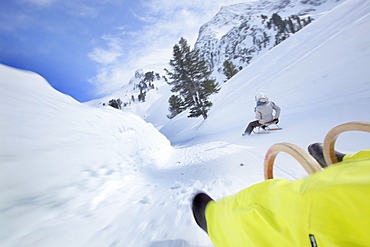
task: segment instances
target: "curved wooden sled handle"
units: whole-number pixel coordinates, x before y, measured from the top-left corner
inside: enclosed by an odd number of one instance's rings
[[[276,157],[279,152],[285,152],[289,154],[295,158],[302,165],[306,171],[310,174],[323,170],[316,160],[310,155],[302,149],[294,144],[288,143],[278,143],[271,146],[267,152],[265,158],[264,165],[264,169],[265,179],[273,179],[273,167],[274,161]]]
[[[323,147],[323,152],[325,160],[328,166],[338,162],[338,160],[336,156],[334,151],[334,147],[337,137],[342,133],[348,131],[359,131],[370,132],[370,122],[360,121],[356,121],[358,122],[351,122],[339,125],[331,129],[327,134],[324,140]]]

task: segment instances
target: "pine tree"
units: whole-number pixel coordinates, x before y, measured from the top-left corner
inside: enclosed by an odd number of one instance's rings
[[[143,80],[139,82],[138,86],[140,90],[140,92],[138,98],[139,101],[145,102],[146,90],[148,87],[145,81]]]
[[[170,114],[166,116],[170,119],[171,119],[182,112],[185,109],[184,102],[181,97],[180,97],[177,95],[173,95],[169,98],[169,102],[168,100],[170,106],[169,108]]]
[[[211,72],[209,69],[206,61],[200,58],[199,54],[199,50],[192,50],[185,39],[181,38],[178,45],[177,43],[173,48],[173,59],[170,60],[170,64],[173,68],[173,72],[167,71],[169,78],[172,80],[167,83],[172,86],[171,91],[177,93],[177,100],[181,98],[183,105],[183,110],[190,109],[190,113],[188,117],[196,117],[201,116],[205,119],[207,118],[207,114],[212,104],[208,99],[210,95],[219,91],[218,85],[214,79],[210,78]]]
[[[223,64],[224,68],[223,67],[223,72],[227,79],[228,80],[233,77],[233,76],[239,72],[239,71],[236,67],[231,61],[227,60],[225,60]]]
[[[273,14],[271,19],[272,19],[273,23],[277,28],[278,26],[278,32],[280,33],[284,33],[286,30],[286,24],[282,19],[277,13],[275,13]]]
[[[119,99],[113,99],[109,101],[108,104],[109,105],[117,109],[121,109],[122,107],[122,101]]]

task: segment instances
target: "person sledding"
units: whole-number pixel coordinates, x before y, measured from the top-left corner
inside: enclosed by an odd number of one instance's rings
[[[370,148],[353,155],[340,154],[340,162],[310,176],[304,179],[293,182],[281,179],[270,179],[252,186],[232,196],[226,197],[216,202],[211,197],[204,193],[199,193],[194,197],[192,206],[193,214],[197,224],[208,234],[213,243],[217,247],[254,246],[290,246],[294,247],[329,246],[369,246],[370,240],[369,230],[370,226]],[[320,148],[315,148],[314,154],[316,159],[321,159]]]
[[[260,127],[261,126],[262,128],[271,123],[278,123],[281,110],[280,107],[273,102],[268,100],[268,97],[261,92],[255,96],[256,106],[254,110],[255,112],[255,116],[256,120],[249,123],[249,124],[242,135],[244,136],[246,135],[250,135],[254,128],[256,127]],[[273,114],[274,110],[275,112],[274,117]]]

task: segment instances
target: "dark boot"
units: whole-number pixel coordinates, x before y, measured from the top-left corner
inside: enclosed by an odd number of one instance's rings
[[[314,143],[308,146],[308,151],[316,160],[320,165],[324,168],[328,166],[325,161],[323,153],[323,144],[321,143]],[[335,154],[339,162],[343,160],[343,157],[347,154],[345,154],[335,151]]]
[[[213,201],[213,199],[206,194],[204,193],[198,193],[194,198],[192,204],[192,209],[194,217],[196,222],[202,229],[208,233],[207,228],[206,218],[205,215],[205,211],[207,204],[211,201]]]

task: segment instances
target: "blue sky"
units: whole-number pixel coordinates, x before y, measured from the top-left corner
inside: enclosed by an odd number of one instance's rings
[[[0,63],[19,68],[33,71],[45,77],[54,88],[73,97],[77,100],[83,102],[109,94],[128,83],[136,70],[151,64],[167,64],[172,56],[172,48],[183,36],[191,45],[195,43],[200,26],[211,19],[219,10],[222,6],[244,1],[239,0],[134,0],[89,0],[13,0],[11,1],[0,1]]]

